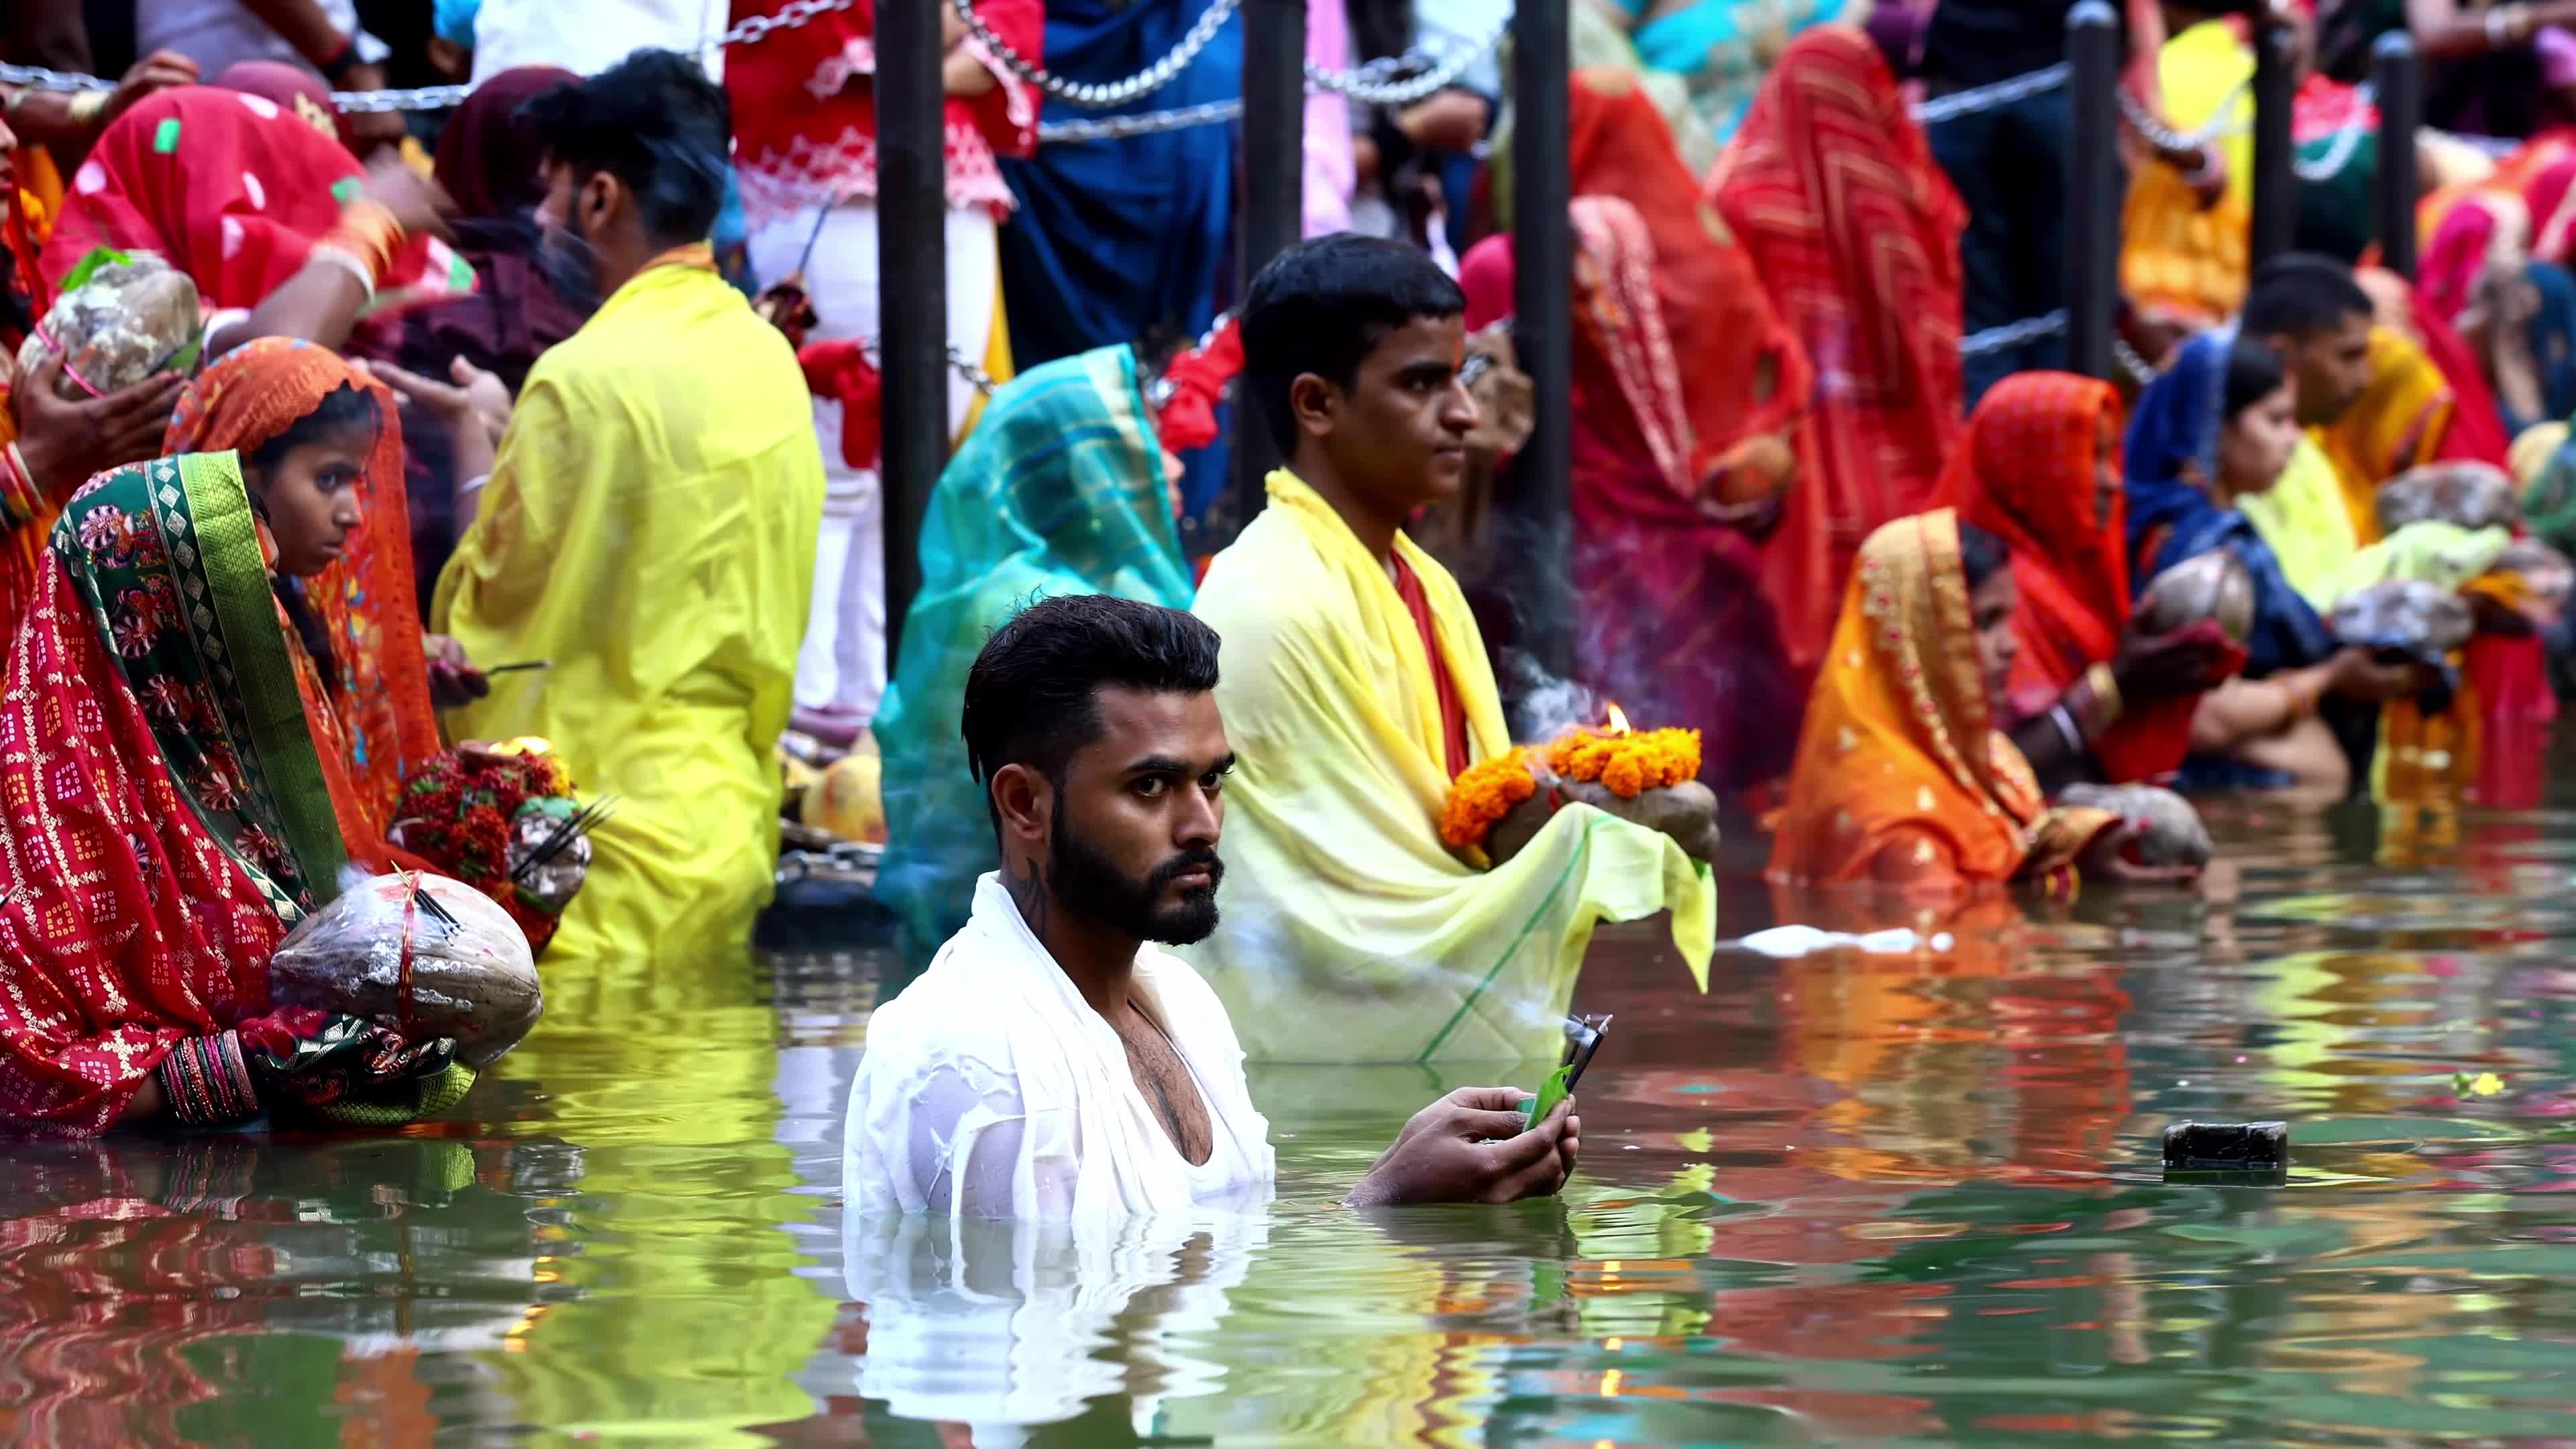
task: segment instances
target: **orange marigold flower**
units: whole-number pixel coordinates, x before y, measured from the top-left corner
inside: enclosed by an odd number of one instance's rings
[[[1440,823],[1441,838],[1454,849],[1480,847],[1494,824],[1535,793],[1536,781],[1530,768],[1529,750],[1519,747],[1473,766],[1454,780]]]
[[[1608,736],[1579,726],[1547,745],[1543,758],[1550,771],[1572,780],[1599,783],[1621,798],[1633,798],[1648,789],[1665,788],[1697,777],[1702,763],[1701,736],[1699,730],[1670,728]]]

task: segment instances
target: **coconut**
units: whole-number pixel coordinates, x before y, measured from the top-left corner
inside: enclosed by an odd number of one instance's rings
[[[2165,634],[2203,620],[2215,619],[2232,640],[2241,645],[2252,632],[2255,596],[2250,573],[2236,553],[2224,548],[2210,550],[2161,571],[2150,583],[2133,615],[2138,629],[2150,635]]]
[[[1553,784],[1560,799],[1588,804],[1626,820],[1667,835],[1697,860],[1712,861],[1719,843],[1716,796],[1706,785],[1691,779],[1672,786],[1646,790],[1634,798],[1621,797],[1596,782],[1557,779]],[[1485,847],[1489,859],[1497,866],[1519,853],[1545,826],[1554,811],[1545,788],[1521,802],[1490,828]]]
[[[500,906],[474,887],[439,875],[413,874],[371,877],[355,884],[290,932],[271,958],[271,995],[278,1004],[318,1007],[376,1020],[411,1038],[452,1038],[458,1043],[458,1059],[478,1070],[516,1046],[542,1015],[542,993],[526,935]],[[411,899],[415,889],[430,901]]]
[[[2097,808],[2115,812],[2124,819],[2143,824],[2143,833],[2129,846],[2136,863],[2148,866],[2205,866],[2214,856],[2213,842],[2193,805],[2173,791],[2150,785],[2113,785],[2077,784],[2062,790],[2056,803],[2069,806]]]
[[[140,382],[169,366],[200,329],[198,292],[191,278],[153,255],[141,254],[95,267],[81,284],[63,292],[19,351],[20,375],[27,375],[48,351],[60,351],[67,364],[56,391],[67,399],[111,393]]]
[[[2504,471],[2489,464],[2462,460],[2413,468],[2380,486],[2376,496],[2377,517],[2382,531],[2390,534],[2409,524],[2427,520],[2445,522],[2473,530],[2495,527],[2513,528],[2519,521],[2520,511],[2513,481]]]
[[[2333,611],[2332,629],[2339,642],[2385,656],[2402,656],[2426,663],[2437,663],[2467,642],[2475,621],[2470,606],[2456,594],[2417,580],[2392,580],[2351,592],[2338,601]]]

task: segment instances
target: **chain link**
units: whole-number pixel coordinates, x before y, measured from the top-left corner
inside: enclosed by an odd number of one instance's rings
[[[2059,310],[1986,329],[1962,339],[1960,347],[1963,357],[1974,357],[1989,352],[2021,346],[2033,341],[2062,333],[2069,323],[2066,310]]]
[[[2067,83],[2071,75],[2071,66],[2064,61],[2001,81],[1929,100],[1913,107],[1913,115],[1918,124],[1927,126],[1965,114],[1990,109],[2057,88]]]
[[[2111,341],[2115,362],[2142,388],[2152,385],[2159,376],[2158,370],[2133,348],[2115,331]]]
[[[2242,132],[2250,127],[2251,121],[2233,116],[2237,102],[2250,92],[2251,79],[2238,84],[2221,99],[2208,122],[2195,131],[2183,132],[2168,128],[2134,96],[2123,87],[2116,91],[2123,118],[2131,128],[2152,146],[2164,151],[2198,151],[2216,141]]]
[[[1115,82],[1097,84],[1068,82],[1022,56],[990,29],[973,8],[972,0],[949,0],[951,10],[991,55],[1027,83],[1060,100],[1089,109],[1112,109],[1161,90],[1186,69],[1237,9],[1241,0],[1212,0],[1207,9],[1170,53],[1135,75]]]
[[[1310,60],[1305,63],[1304,72],[1310,88],[1340,94],[1364,104],[1402,106],[1417,102],[1452,84],[1465,70],[1492,52],[1512,26],[1513,12],[1509,7],[1479,39],[1436,60],[1413,51],[1401,56],[1373,60],[1349,72],[1333,71]]]
[[[1040,144],[1061,144],[1120,139],[1209,124],[1222,124],[1240,119],[1244,104],[1239,100],[1225,100],[1172,110],[1098,119],[1040,123],[1036,133]]]

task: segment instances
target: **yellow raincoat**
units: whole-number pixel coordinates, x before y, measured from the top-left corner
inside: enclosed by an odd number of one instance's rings
[[[672,252],[621,287],[577,334],[548,352],[530,373],[477,515],[439,581],[432,618],[484,666],[546,659],[552,667],[496,677],[490,697],[450,715],[452,737],[502,739],[532,734],[551,740],[586,796],[618,795],[615,816],[594,835],[595,859],[548,958],[696,951],[742,941],[772,891],[783,789],[773,750],[791,712],[793,671],[805,626],[824,483],[805,382],[787,342],[711,269],[703,247]]]
[[[1225,792],[1223,922],[1211,940],[1184,953],[1222,998],[1248,1056],[1259,1061],[1357,1062],[1543,1060],[1561,1050],[1560,1023],[1595,922],[1639,919],[1670,908],[1675,942],[1703,986],[1714,934],[1714,888],[1672,840],[1584,805],[1566,806],[1521,854],[1487,872],[1462,863],[1441,843],[1436,824],[1450,789],[1434,678],[1415,623],[1384,567],[1312,488],[1282,469],[1268,478],[1269,505],[1211,565],[1195,609],[1223,638],[1218,700],[1239,765]],[[1486,647],[1451,575],[1399,533],[1394,545],[1420,578],[1479,761],[1510,748]]]

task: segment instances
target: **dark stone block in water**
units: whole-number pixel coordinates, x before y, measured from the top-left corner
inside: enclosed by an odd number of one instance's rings
[[[2163,1163],[2170,1168],[2232,1169],[2265,1170],[2287,1165],[2287,1124],[2275,1122],[2225,1123],[2180,1122],[2166,1127],[2163,1142]]]

